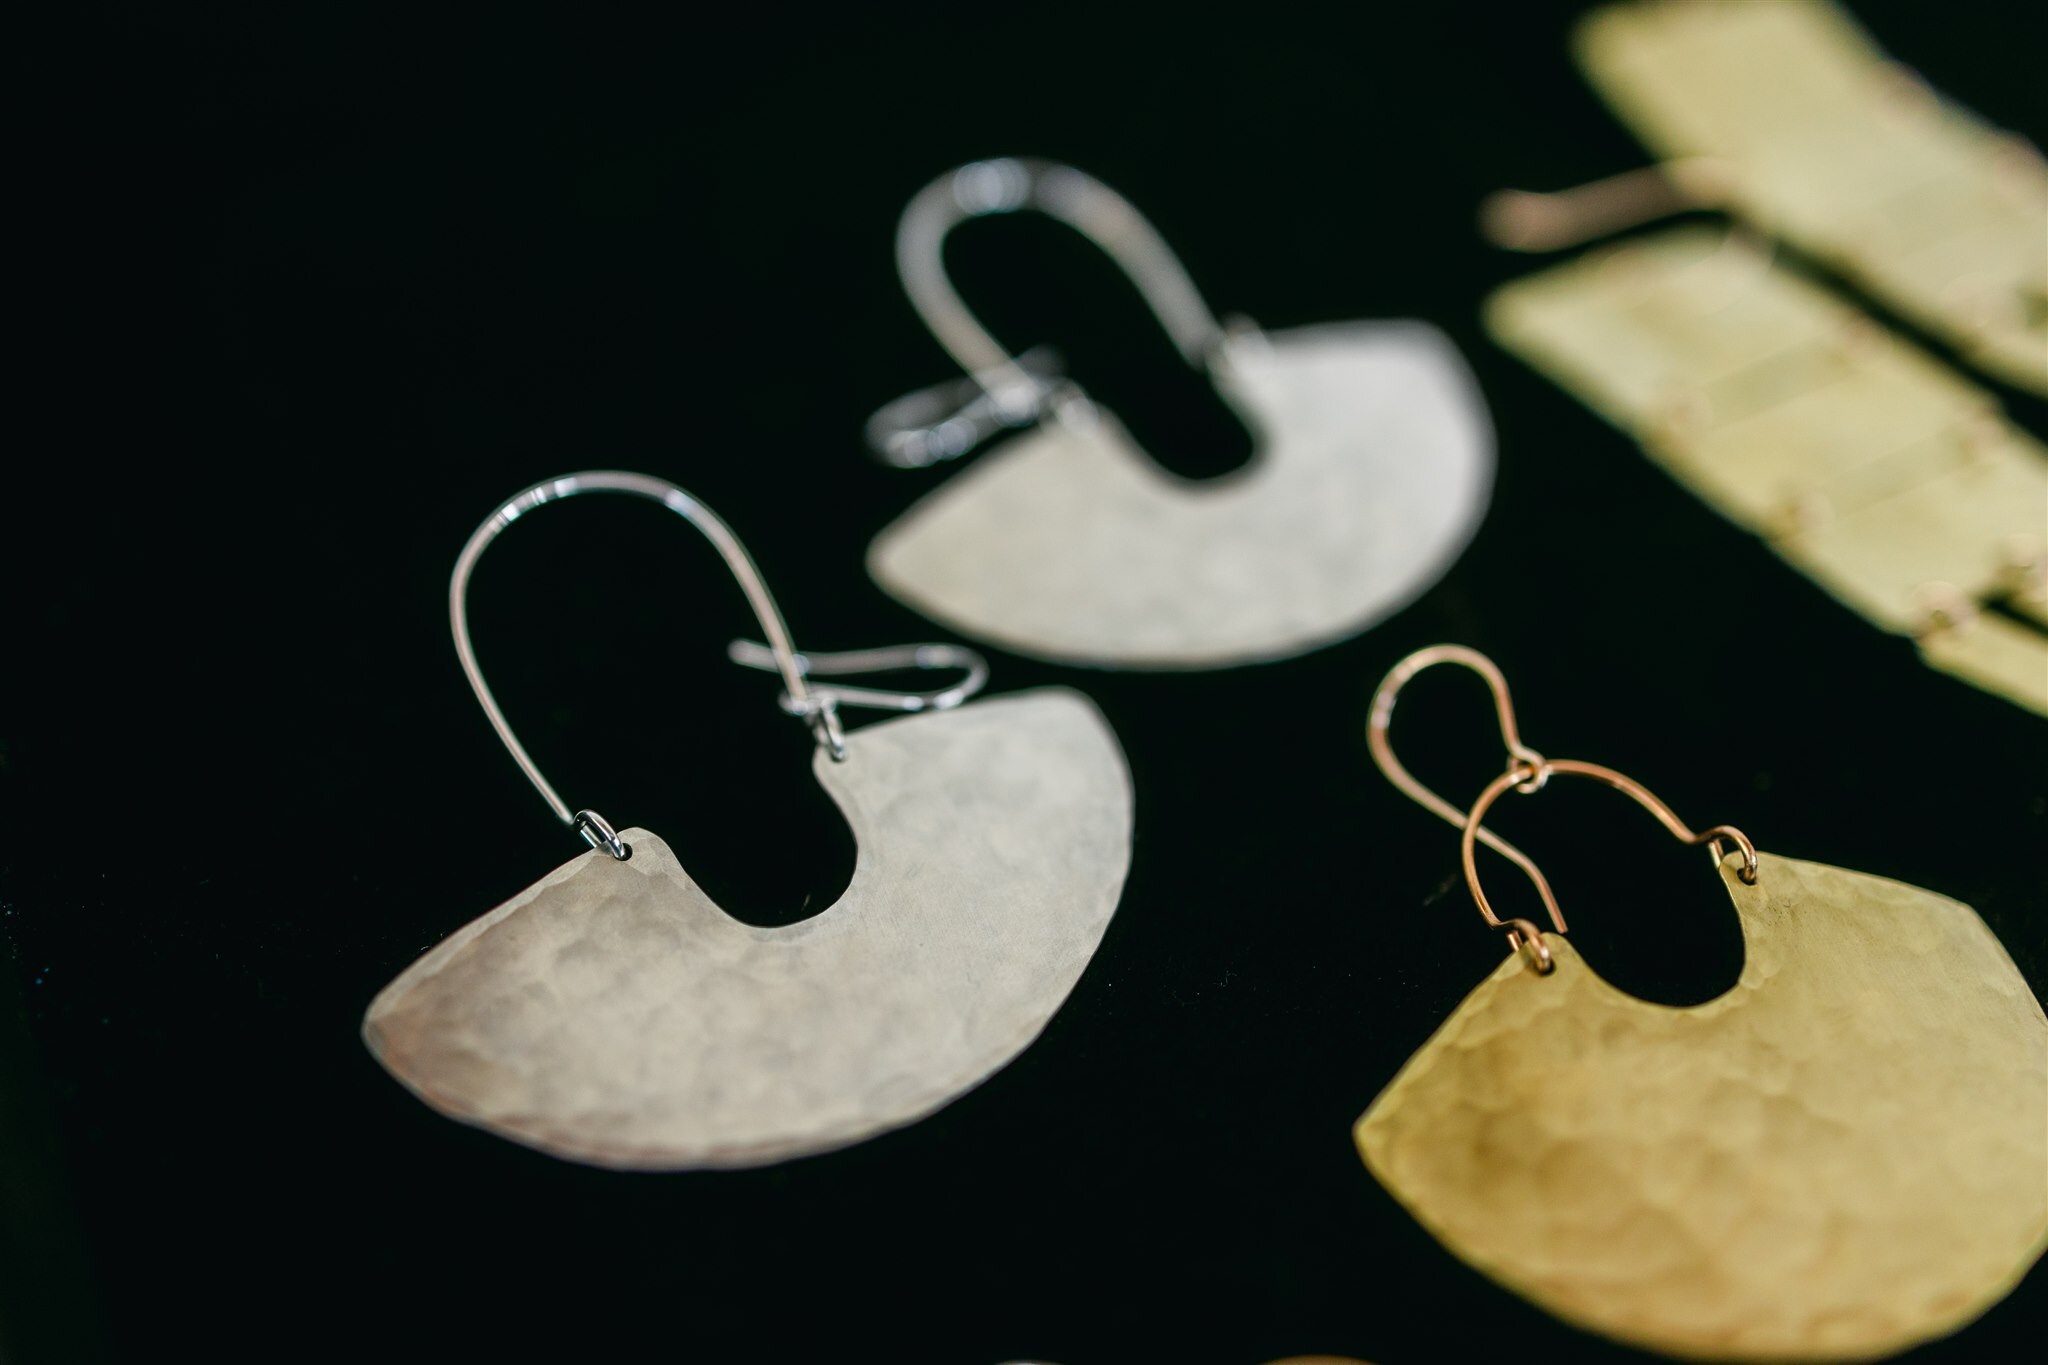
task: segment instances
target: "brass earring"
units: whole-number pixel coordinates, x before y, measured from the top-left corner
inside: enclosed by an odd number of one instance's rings
[[[1992,932],[1968,906],[1899,882],[1763,853],[1728,825],[1695,832],[1639,784],[1601,765],[1546,758],[1521,742],[1504,678],[1483,654],[1442,645],[1405,658],[1379,687],[1368,724],[1373,757],[1395,785],[1461,829],[1466,878],[1485,921],[1506,931],[1514,949],[1392,1080],[1355,1125],[1365,1165],[1426,1228],[1461,1259],[1568,1322],[1636,1345],[1693,1357],[1834,1360],[1889,1354],[1963,1326],[2006,1295],[2048,1243],[2048,1018]],[[1677,837],[1712,849],[1746,936],[1746,961],[1736,987],[1700,1007],[1673,1008],[1629,997],[1601,979],[1569,945],[1554,894],[1532,860],[1482,826],[1488,810],[1510,790],[1532,794],[1556,775],[1590,776],[1637,799]],[[1399,688],[1439,662],[1471,668],[1490,683],[1508,752],[1507,769],[1463,812],[1415,780],[1394,756],[1387,735]],[[1555,930],[1496,916],[1478,880],[1476,845],[1484,841],[1531,875]]]

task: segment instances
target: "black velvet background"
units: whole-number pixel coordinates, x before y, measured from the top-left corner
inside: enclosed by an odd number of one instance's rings
[[[1642,159],[1566,59],[1569,8],[1471,4],[1217,11],[1050,6],[645,16],[617,12],[102,9],[55,41],[28,43],[15,273],[34,296],[6,511],[10,569],[0,716],[0,1126],[0,1340],[16,1359],[481,1359],[1249,1361],[1316,1349],[1401,1361],[1635,1357],[1554,1322],[1440,1250],[1362,1169],[1348,1125],[1500,954],[1455,879],[1456,838],[1378,777],[1362,742],[1367,696],[1401,653],[1446,638],[1484,647],[1510,671],[1534,745],[1623,767],[1699,822],[1736,821],[1769,849],[1903,879],[1972,903],[2048,995],[2048,724],[1927,669],[1665,478],[1622,436],[1484,339],[1476,315],[1488,289],[1538,264],[1488,249],[1471,226],[1485,190],[1578,183]],[[541,475],[600,465],[676,477],[734,524],[778,591],[799,641],[822,650],[937,636],[865,578],[867,540],[938,478],[872,464],[857,437],[874,405],[952,371],[901,298],[890,256],[896,211],[927,178],[961,160],[1009,151],[1068,158],[1128,193],[1179,249],[1214,306],[1276,326],[1364,317],[1425,317],[1452,333],[1483,383],[1501,439],[1497,495],[1475,546],[1423,600],[1367,635],[1291,663],[1183,677],[1093,675],[995,655],[995,691],[1060,681],[1097,697],[1125,745],[1139,790],[1136,855],[1120,913],[1070,1002],[1019,1061],[929,1121],[844,1152],[750,1173],[629,1177],[559,1163],[435,1116],[382,1074],[356,1038],[368,997],[427,946],[578,852],[498,748],[451,658],[442,595],[455,550],[496,500]],[[662,833],[714,895],[761,923],[827,904],[851,872],[851,838],[808,774],[807,737],[720,650],[749,622],[707,548],[656,508],[597,498],[550,511],[494,549],[475,587],[478,643],[508,711],[568,799]],[[963,228],[950,255],[964,290],[1005,339],[1046,343],[1170,465],[1199,475],[1243,459],[1246,438],[1176,358],[1112,268],[1061,228],[1017,219]],[[1734,980],[1742,948],[1715,878],[1612,794],[1560,784],[1499,818],[1551,871],[1585,954],[1624,987],[1673,1003],[1707,999]],[[1883,43],[1994,120],[2044,138],[2040,14],[2015,5],[1867,4],[1862,15]],[[1417,685],[1400,736],[1421,775],[1470,794],[1498,764],[1479,686],[1449,679]],[[1915,1360],[2012,1359],[2048,1337],[2048,1276],[2038,1271],[1979,1323]],[[2007,392],[2009,410],[2041,434],[2045,405]]]

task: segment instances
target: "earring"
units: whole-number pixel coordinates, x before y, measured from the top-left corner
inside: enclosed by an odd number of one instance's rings
[[[2041,241],[2048,205],[2048,162],[2020,136],[1999,130],[1928,86],[1917,73],[1883,53],[1844,9],[1823,3],[1609,5],[1588,16],[1575,35],[1574,54],[1591,85],[1657,156],[1679,159],[1680,177],[1705,170],[1715,199],[1845,276],[2003,381],[2048,396],[2048,278]]]
[[[1423,322],[1340,323],[1264,335],[1248,322],[1220,325],[1167,245],[1124,198],[1079,170],[1043,161],[1007,159],[974,163],[943,176],[911,200],[898,228],[897,264],[913,307],[970,377],[898,400],[869,420],[868,441],[888,462],[913,468],[955,458],[1004,428],[1033,428],[934,491],[874,540],[868,568],[884,590],[947,627],[1027,655],[1083,665],[1163,669],[1213,668],[1293,656],[1354,635],[1404,606],[1446,571],[1476,530],[1489,496],[1494,452],[1483,398],[1453,344]],[[1128,273],[1189,365],[1207,372],[1250,427],[1257,447],[1248,469],[1191,486],[1152,463],[1114,416],[1054,374],[1044,351],[1012,357],[974,319],[946,277],[941,250],[946,234],[964,219],[1031,209],[1087,235]]]
[[[1376,762],[1399,789],[1462,829],[1462,865],[1476,905],[1515,950],[1457,1009],[1362,1115],[1354,1136],[1372,1174],[1444,1245],[1475,1268],[1571,1323],[1633,1344],[1685,1356],[1829,1360],[1887,1355],[1962,1326],[2008,1293],[2048,1243],[2048,1020],[1997,939],[1969,907],[1899,882],[1767,854],[1727,825],[1696,833],[1638,783],[1599,764],[1547,759],[1520,741],[1504,678],[1483,654],[1440,645],[1407,657],[1386,677],[1373,701],[1368,735]],[[1606,984],[1569,946],[1555,896],[1531,859],[1484,828],[1485,814],[1507,791],[1535,792],[1556,776],[1587,776],[1630,795],[1682,841],[1711,848],[1743,926],[1747,958],[1737,986],[1708,1004],[1680,1009],[1637,1000]],[[1418,672],[1444,662],[1477,671],[1492,690],[1509,765],[1463,813],[1412,778],[1394,756],[1387,735],[1399,689]],[[1557,933],[1493,913],[1474,856],[1483,841],[1530,876]]]
[[[2048,547],[2040,509],[2048,502],[2048,449],[2003,413],[1998,396],[1816,282],[1770,244],[1774,239],[1823,264],[2000,380],[2048,395],[2048,273],[2040,238],[2048,207],[2048,161],[2022,139],[1988,125],[1891,59],[1834,3],[1608,4],[1581,22],[1572,47],[1585,76],[1663,162],[1557,192],[1499,191],[1482,204],[1481,229],[1498,247],[1535,252],[1560,251],[1685,211],[1721,210],[1735,222],[1727,233],[1687,224],[1604,246],[1500,287],[1486,303],[1492,337],[1635,438],[1653,461],[1873,625],[1911,638],[1928,666],[2048,716]]]
[[[1065,999],[1096,949],[1118,902],[1131,848],[1132,786],[1119,744],[1094,705],[1075,691],[1049,687],[963,706],[987,677],[973,651],[938,644],[812,656],[794,650],[780,612],[741,543],[711,510],[673,483],[632,472],[583,472],[533,485],[503,504],[475,531],[459,557],[449,586],[452,629],[461,665],[496,732],[551,809],[593,847],[430,951],[375,997],[362,1025],[366,1045],[395,1077],[442,1113],[564,1158],[631,1170],[752,1166],[841,1147],[926,1116],[987,1078],[1029,1045]],[[516,738],[481,674],[468,630],[466,592],[477,559],[505,528],[540,505],[596,491],[656,500],[704,533],[740,584],[767,643],[736,642],[734,661],[780,674],[783,708],[809,725],[818,742],[813,771],[848,819],[859,851],[845,894],[821,914],[790,927],[758,928],[730,919],[698,888],[661,838],[566,805]],[[811,680],[834,674],[899,668],[964,669],[964,681],[940,691],[906,694]],[[838,720],[843,706],[907,713],[848,734]]]
[[[2048,551],[2040,511],[2048,501],[2048,448],[2000,412],[1996,398],[1752,243],[1744,233],[1679,226],[1503,285],[1487,303],[1486,322],[1495,339],[1636,438],[1648,458],[1878,628],[1910,636],[1928,665],[2048,715]]]

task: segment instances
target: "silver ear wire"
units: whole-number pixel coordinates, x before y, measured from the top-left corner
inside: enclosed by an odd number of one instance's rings
[[[1002,429],[1026,426],[1082,395],[1076,385],[1056,378],[1056,364],[1040,349],[1013,358],[980,324],[953,287],[943,262],[943,241],[952,229],[967,219],[1032,209],[1073,227],[1111,257],[1138,289],[1188,364],[1205,370],[1221,351],[1227,335],[1162,237],[1126,199],[1093,177],[1066,165],[1036,159],[1004,158],[971,163],[939,177],[912,199],[900,220],[896,248],[898,270],[910,301],[934,336],[969,377],[916,392],[881,408],[867,423],[867,443],[887,462],[911,468],[957,457]]]
[[[988,666],[984,657],[972,649],[952,644],[919,644],[850,651],[798,653],[795,657],[799,673],[808,679],[899,670],[960,670],[965,676],[948,688],[911,692],[823,682],[811,687],[809,700],[801,702],[785,693],[781,701],[785,710],[799,716],[820,706],[847,706],[912,713],[954,708],[982,690],[988,678]],[[779,663],[771,649],[753,640],[735,640],[728,646],[728,656],[735,664],[762,671],[778,671]]]
[[[1027,382],[1021,389],[988,389],[973,376],[947,380],[913,392],[884,405],[868,419],[864,431],[867,444],[883,462],[902,468],[920,468],[958,458],[1001,431],[1033,425],[1043,417],[1061,380],[1057,352],[1041,345],[1021,354],[1014,363]]]
[[[658,502],[691,523],[709,540],[735,578],[754,613],[767,643],[737,642],[732,650],[734,661],[781,675],[784,709],[807,722],[817,743],[837,762],[846,759],[845,738],[836,714],[840,704],[911,712],[955,706],[980,689],[987,677],[986,662],[971,650],[945,645],[905,646],[837,654],[801,655],[793,647],[781,612],[743,545],[716,513],[676,484],[652,476],[624,471],[585,471],[535,483],[504,503],[474,531],[458,557],[449,585],[450,629],[463,671],[499,738],[559,820],[575,829],[590,844],[623,861],[631,854],[610,823],[592,809],[572,810],[544,777],[515,734],[483,677],[470,636],[466,600],[469,583],[480,555],[515,519],[544,504],[591,492],[622,493]],[[926,693],[903,693],[839,685],[809,687],[806,675],[871,671],[897,667],[964,669],[966,677],[952,687]]]

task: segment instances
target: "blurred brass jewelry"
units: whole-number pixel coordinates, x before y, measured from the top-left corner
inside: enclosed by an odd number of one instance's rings
[[[1500,195],[1489,207],[1489,236],[1516,249],[1553,250],[1685,207],[1715,207],[1821,261],[2004,381],[2048,394],[2048,165],[2033,146],[1943,99],[1911,70],[1887,58],[1842,9],[1823,0],[1747,0],[1742,4],[1662,0],[1609,6],[1580,27],[1574,47],[1587,78],[1664,164],[1557,195]]]
[[[1372,1173],[1436,1237],[1466,1262],[1571,1323],[1639,1346],[1699,1358],[1833,1360],[1883,1356],[1959,1328],[2010,1292],[2048,1242],[2048,1019],[1996,938],[1968,906],[1899,882],[1763,853],[1725,827],[1695,835],[1659,804],[1651,809],[1690,841],[1731,840],[1719,867],[1744,931],[1747,959],[1737,986],[1704,1006],[1677,1009],[1634,999],[1600,979],[1559,932],[1531,938],[1474,991],[1366,1110],[1354,1135]],[[1591,766],[1543,759],[1518,741],[1503,685],[1495,690],[1511,749],[1509,768],[1463,818],[1468,876],[1479,893],[1470,853],[1491,800]],[[1377,758],[1399,684],[1434,661],[1492,667],[1482,656],[1441,646],[1399,666],[1373,708]]]
[[[1647,454],[1726,516],[1765,538],[1772,549],[1878,627],[1913,637],[1928,664],[2045,715],[2048,704],[2048,449],[2004,418],[1995,398],[1736,234],[1686,226],[1593,254],[1504,286],[1488,303],[1487,325],[1497,339],[1638,439]]]

